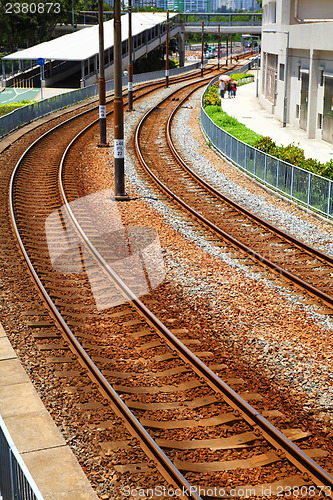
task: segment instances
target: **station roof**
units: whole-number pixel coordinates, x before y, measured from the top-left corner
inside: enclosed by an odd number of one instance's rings
[[[99,27],[96,25],[57,38],[8,55],[3,58],[9,60],[36,60],[40,58],[47,60],[76,61],[85,60],[99,53]],[[167,14],[163,12],[145,12],[143,13],[132,13],[132,37],[167,20]],[[104,22],[104,48],[105,50],[113,46],[114,41],[113,20]],[[121,15],[122,40],[128,39],[128,14]],[[178,14],[170,13],[170,19]]]

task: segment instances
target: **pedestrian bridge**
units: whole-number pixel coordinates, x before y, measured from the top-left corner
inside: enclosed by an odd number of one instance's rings
[[[199,13],[194,14],[192,13],[179,14],[177,20],[181,24],[183,33],[201,33],[203,29],[205,33],[212,33],[216,34],[220,31],[221,34],[230,35],[238,33],[242,34],[261,35],[262,17],[262,12],[256,12],[254,13],[232,13],[228,14],[210,13],[205,14]]]
[[[46,86],[52,86],[60,80],[77,74],[82,86],[93,84],[98,81],[99,48],[98,25],[84,27],[86,28],[59,37],[53,40],[13,53],[2,58],[2,86],[12,86],[17,79],[27,82],[34,81],[35,86],[39,86],[39,68],[36,64],[37,59],[44,60],[43,76]],[[248,13],[226,14],[211,13],[207,14],[197,13],[169,13],[169,37],[177,37],[179,50],[179,65],[183,66],[185,62],[185,48],[186,34],[199,32],[231,35],[236,33],[256,35],[261,34],[262,13]],[[149,52],[162,45],[166,40],[167,13],[163,12],[138,12],[132,14],[133,61],[146,57]],[[104,21],[105,78],[113,79],[113,20]],[[128,63],[128,14],[121,16],[122,30],[122,63],[125,70]]]

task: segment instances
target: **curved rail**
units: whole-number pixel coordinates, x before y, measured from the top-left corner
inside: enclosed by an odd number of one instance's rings
[[[45,137],[63,125],[92,110],[87,110],[78,116],[70,118],[44,134],[33,143],[29,147],[21,157],[15,167],[10,182],[10,210],[12,226],[22,254],[28,266],[30,273],[58,328],[62,331],[71,351],[76,355],[80,363],[87,371],[91,380],[98,385],[102,394],[109,400],[116,414],[124,420],[125,424],[131,433],[137,436],[145,453],[153,461],[165,479],[185,493],[183,497],[201,500],[199,496],[184,477],[155,442],[129,409],[93,362],[68,326],[47,292],[34,268],[22,241],[15,218],[13,202],[14,196],[14,184],[16,175],[25,156]],[[119,279],[107,265],[92,245],[78,224],[69,206],[61,183],[62,169],[65,158],[74,143],[86,130],[98,122],[98,118],[85,127],[68,145],[63,155],[59,170],[59,185],[65,208],[82,239],[98,261],[108,272],[113,281],[118,284],[120,290],[134,303],[137,299],[127,287]],[[146,308],[141,302],[142,308]],[[147,318],[149,313],[147,308]]]
[[[148,321],[153,321],[155,327],[157,327],[169,345],[177,351],[184,361],[191,364],[193,368],[199,376],[204,378],[213,390],[221,394],[224,399],[235,409],[241,412],[248,423],[253,426],[257,426],[269,443],[279,450],[283,450],[289,460],[302,472],[310,475],[315,484],[320,485],[328,485],[333,487],[333,477],[325,471],[263,417],[226,384],[199,359],[192,353],[177,339],[156,319],[152,317]],[[137,128],[135,136],[135,145],[138,157],[142,165],[165,192],[193,215],[216,232],[238,246],[238,241],[228,235],[219,228],[203,217],[185,203],[178,197],[153,174],[144,160],[139,144],[139,138],[140,130],[149,114],[153,112],[153,107],[141,120]],[[147,314],[145,306],[136,299],[136,307],[140,308],[142,314]],[[258,259],[265,263],[271,267],[276,268],[274,264],[258,255]],[[248,253],[254,254],[251,249],[241,244],[242,249]],[[163,99],[160,104],[167,100]]]

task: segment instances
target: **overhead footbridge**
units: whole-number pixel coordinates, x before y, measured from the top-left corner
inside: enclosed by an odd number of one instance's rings
[[[191,13],[185,13],[178,16],[178,20],[182,25],[182,30],[185,34],[190,33],[201,33],[203,28],[205,33],[209,33],[218,34],[219,32],[224,35],[242,34],[261,35],[262,19],[262,12],[243,12],[241,13],[199,13],[195,14]]]
[[[37,79],[39,69],[36,65],[38,59],[44,59],[44,80],[46,86],[54,85],[59,81],[79,73],[81,87],[97,83],[99,70],[99,41],[98,24],[57,38],[5,56],[2,60],[2,86],[11,86],[15,80],[15,67],[17,68],[21,78],[27,79],[34,66]],[[145,13],[132,13],[133,61],[143,57],[166,41],[166,28],[167,14],[163,12]],[[104,22],[104,39],[105,73],[106,79],[113,79],[114,49],[114,24],[111,20]],[[128,14],[121,15],[122,39],[122,59],[123,69],[127,68],[128,60]],[[177,14],[169,14],[169,37],[179,37],[180,45],[184,46],[184,35],[181,31],[181,26],[175,22]],[[31,67],[23,71],[28,60]],[[179,65],[185,65],[183,60]]]

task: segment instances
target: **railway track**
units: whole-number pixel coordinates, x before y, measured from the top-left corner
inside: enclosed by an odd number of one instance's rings
[[[181,157],[172,141],[172,122],[176,112],[186,102],[187,96],[176,91],[173,96],[162,101],[144,116],[137,130],[135,146],[142,165],[164,191],[216,235],[243,252],[252,260],[257,262],[305,290],[329,306],[333,306],[333,258],[308,245],[268,223],[224,195],[198,175]],[[146,144],[149,136],[157,145],[155,152]],[[156,112],[161,124],[167,123],[165,135],[162,126],[158,129],[156,125]],[[163,163],[155,160],[161,156],[163,157]],[[176,107],[172,103],[174,98],[178,101]]]
[[[331,307],[333,299],[331,281],[333,258],[307,245],[256,216],[223,195],[197,175],[181,157],[172,141],[172,121],[177,110],[184,104],[191,93],[177,90],[170,96],[164,99],[144,116],[137,128],[135,140],[136,151],[142,165],[162,190],[175,200],[193,216],[216,234],[242,251],[252,259],[266,266],[304,289]],[[148,137],[157,144],[154,149],[147,141]],[[176,107],[173,101],[177,101]]]
[[[21,159],[11,181],[13,226],[17,228],[22,251],[31,263],[31,271],[49,310],[48,316],[38,300],[26,311],[39,351],[53,371],[55,380],[64,382],[67,396],[77,408],[96,412],[90,422],[91,428],[108,435],[110,440],[102,439],[98,445],[105,451],[103,467],[111,466],[106,460],[111,455],[116,462],[114,470],[133,481],[133,473],[141,479],[141,484],[161,484],[180,489],[184,497],[197,498],[204,495],[213,484],[217,498],[227,498],[232,489],[220,475],[227,472],[229,484],[235,485],[236,498],[249,484],[257,497],[267,488],[278,493],[286,491],[286,487],[309,488],[314,484],[325,486],[327,494],[333,478],[309,458],[325,458],[325,451],[314,448],[308,434],[298,429],[285,428],[286,437],[265,420],[265,416],[284,421],[281,413],[262,407],[259,411],[252,408],[247,401],[255,401],[258,407],[262,406],[260,395],[245,391],[242,397],[231,388],[242,387],[244,380],[228,378],[228,368],[221,360],[223,353],[215,349],[207,350],[207,342],[201,342],[200,330],[196,338],[185,328],[168,329],[149,309],[149,296],[139,301],[124,281],[130,282],[127,265],[121,281],[113,271],[114,263],[124,258],[123,247],[110,252],[110,243],[115,247],[121,238],[121,225],[115,239],[109,233],[110,223],[119,223],[116,204],[110,201],[110,191],[93,194],[81,199],[73,172],[84,142],[93,140],[93,130],[78,134],[85,124],[68,122],[36,142]],[[116,415],[126,421],[127,430],[114,430],[117,422],[110,414],[110,402]],[[260,482],[257,471],[267,465],[266,483]],[[302,440],[307,454],[294,446],[291,440]],[[286,469],[284,480],[275,480],[279,475],[282,460]],[[64,154],[59,150],[65,135],[68,147]],[[150,243],[154,235],[140,233]],[[201,485],[203,494],[199,495],[194,488]],[[244,484],[244,470],[249,483]],[[222,460],[226,453],[229,460]]]

